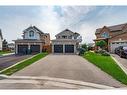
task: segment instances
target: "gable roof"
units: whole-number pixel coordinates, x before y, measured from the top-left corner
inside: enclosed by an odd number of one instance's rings
[[[123,24],[116,25],[110,26],[105,26],[103,27],[107,27],[111,32],[123,30],[124,26],[127,25],[127,23],[125,23]],[[96,28],[96,33],[94,34],[100,33],[100,31],[104,28],[98,28],[97,30]]]
[[[44,34],[42,31],[35,26],[31,26],[33,25],[30,26],[22,32],[25,32],[29,30],[29,29],[33,29],[37,30],[40,34]]]
[[[72,30],[66,29],[64,30],[56,35],[56,36],[61,34],[65,32],[69,32],[73,34],[75,33],[71,31]]]
[[[3,38],[2,33],[0,28],[0,36],[2,40]]]

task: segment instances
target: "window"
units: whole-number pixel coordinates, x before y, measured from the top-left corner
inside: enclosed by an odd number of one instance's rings
[[[102,33],[101,37],[105,38],[109,38],[109,33],[105,32],[103,33]]]
[[[30,37],[34,37],[34,31],[30,31],[29,34]]]
[[[64,39],[68,37],[64,35],[61,37],[64,38]]]

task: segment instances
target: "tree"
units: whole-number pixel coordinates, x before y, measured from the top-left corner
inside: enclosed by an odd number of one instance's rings
[[[8,43],[5,38],[2,43],[3,50],[7,50],[8,46]]]
[[[88,50],[87,45],[86,44],[82,44],[81,47],[86,50]]]
[[[102,40],[100,42],[99,40],[96,44],[97,47],[98,45],[101,49],[105,49],[103,48],[107,45],[106,41]]]

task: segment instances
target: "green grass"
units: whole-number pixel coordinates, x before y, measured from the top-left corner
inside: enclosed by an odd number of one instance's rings
[[[103,56],[99,54],[97,54],[93,52],[87,52],[82,56],[85,58],[90,62],[97,66],[98,67],[102,70],[110,75],[117,80],[121,82],[122,82],[122,83],[127,85],[127,76],[124,72],[116,63],[111,57],[112,56]]]
[[[1,74],[10,75],[11,75],[16,72],[24,68],[29,65],[30,65],[35,62],[46,56],[48,53],[40,53],[38,54],[33,57],[18,64],[13,67],[10,68],[2,72]]]
[[[0,55],[9,53],[13,53],[10,51],[0,51]]]

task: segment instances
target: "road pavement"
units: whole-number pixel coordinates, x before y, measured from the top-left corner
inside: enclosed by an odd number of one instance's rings
[[[2,70],[18,62],[23,60],[32,56],[33,55],[26,55],[20,56],[22,55],[16,55],[15,54],[11,55],[2,57],[0,57],[0,70]]]

